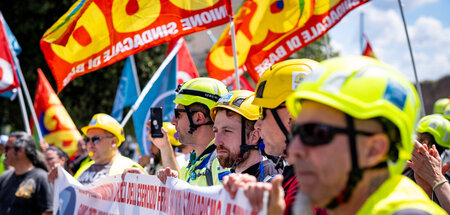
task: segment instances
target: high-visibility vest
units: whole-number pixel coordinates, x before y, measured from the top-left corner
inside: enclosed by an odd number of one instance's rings
[[[3,153],[0,157],[0,176],[5,170],[4,160],[5,158],[5,153]]]
[[[202,155],[195,160],[195,162],[191,161],[186,163],[180,170],[179,178],[182,180],[187,181],[189,184],[199,186],[207,186],[218,185],[222,184],[222,180],[224,176],[229,174],[230,172],[229,168],[222,168],[218,162],[217,157],[216,150],[209,150],[207,149],[214,146],[214,139],[208,145],[206,150],[211,151]]]
[[[447,214],[446,212],[435,203],[431,201],[425,192],[416,184],[408,178],[402,175],[395,175],[386,180],[365,202],[356,215],[366,215],[370,214],[385,215],[392,214],[401,210],[408,209],[415,209],[424,211],[434,215]]]
[[[121,155],[119,155],[114,159],[110,168],[109,173],[110,176],[120,174],[122,174],[125,169],[132,167],[137,167],[145,171],[142,166],[135,162],[129,158]],[[77,180],[79,176],[95,163],[93,160],[89,162],[81,165],[79,169],[74,176]]]

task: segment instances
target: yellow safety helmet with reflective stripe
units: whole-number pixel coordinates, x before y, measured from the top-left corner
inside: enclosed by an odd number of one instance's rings
[[[259,119],[259,107],[252,104],[253,100],[255,96],[254,92],[246,90],[236,90],[228,93],[222,96],[217,103],[211,110],[211,117],[214,122],[217,112],[217,108],[224,108],[232,111],[237,113],[247,119],[253,121]]]
[[[400,174],[407,160],[411,159],[411,154],[415,137],[415,128],[420,112],[420,102],[416,91],[413,85],[401,74],[395,69],[375,59],[361,56],[355,57],[345,57],[332,59],[321,62],[321,66],[314,70],[299,86],[297,90],[290,96],[286,102],[288,109],[292,115],[296,117],[301,108],[300,104],[301,100],[310,100],[327,105],[343,112],[355,118],[360,119],[385,118],[394,124],[399,129],[401,140],[399,143],[395,143],[398,150],[398,159],[388,161],[389,169],[392,174]]]
[[[118,142],[117,147],[119,147],[125,139],[124,134],[123,128],[121,126],[114,118],[108,115],[103,113],[98,113],[100,114],[95,114],[92,118],[88,126],[86,126],[82,128],[81,129],[84,135],[87,135],[88,130],[92,128],[99,128],[107,131],[111,133],[117,138]]]
[[[450,99],[448,98],[441,98],[437,100],[434,104],[433,113],[438,114],[443,114],[446,107],[449,106],[450,102]]]
[[[258,82],[256,88],[256,96],[253,102],[253,104],[261,107],[273,109],[283,103],[286,99],[297,87],[300,83],[319,63],[310,59],[289,59],[275,64],[265,71]]]
[[[200,77],[202,78],[198,78],[192,79],[178,86],[176,90],[177,94],[175,99],[173,102],[177,104],[182,104],[180,105],[188,106],[192,104],[197,102],[206,105],[210,110],[214,106],[221,96],[228,92],[227,88],[221,81],[211,78]]]
[[[450,148],[450,122],[441,115],[439,114],[435,114],[431,115],[428,115],[420,119],[419,124],[418,122],[417,132],[422,133],[428,133],[432,135],[437,143],[441,146],[447,149]]]

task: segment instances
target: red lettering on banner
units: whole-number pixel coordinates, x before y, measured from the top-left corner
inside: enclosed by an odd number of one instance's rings
[[[82,215],[86,214],[88,209],[89,209],[89,207],[83,204],[80,204],[80,206],[78,210],[77,215]]]

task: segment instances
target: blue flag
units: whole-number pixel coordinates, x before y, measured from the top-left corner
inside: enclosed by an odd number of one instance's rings
[[[135,81],[133,69],[134,60],[132,57],[128,57],[124,66],[122,74],[119,85],[117,90],[111,115],[115,119],[120,122],[123,116],[123,108],[132,106],[136,101],[138,97],[138,93],[139,89]]]
[[[141,154],[149,154],[148,150],[151,143],[148,139],[148,127],[144,124],[150,120],[150,107],[163,107],[163,121],[166,122],[170,121],[174,115],[173,110],[175,107],[175,103],[173,103],[176,94],[175,91],[177,84],[177,61],[175,56],[173,59],[162,72],[160,76],[154,83],[150,90],[137,110],[133,113],[133,122],[135,129],[136,136],[139,144]]]

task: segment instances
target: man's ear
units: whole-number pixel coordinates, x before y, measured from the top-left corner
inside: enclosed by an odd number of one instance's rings
[[[118,139],[119,138],[115,137],[110,139],[112,139],[111,145],[112,147],[116,147],[117,149]]]
[[[197,112],[195,112],[192,116],[194,123],[195,124],[202,124],[206,123],[206,120],[207,118],[203,112],[199,111]]]
[[[365,141],[365,149],[363,153],[364,161],[363,167],[370,167],[374,166],[387,159],[388,152],[390,147],[390,143],[389,139],[387,135],[383,133],[378,133],[368,137]]]
[[[258,143],[259,138],[260,140],[260,130],[256,129],[255,129],[251,131],[249,135],[250,135],[249,140],[249,144],[252,145],[257,145]]]

